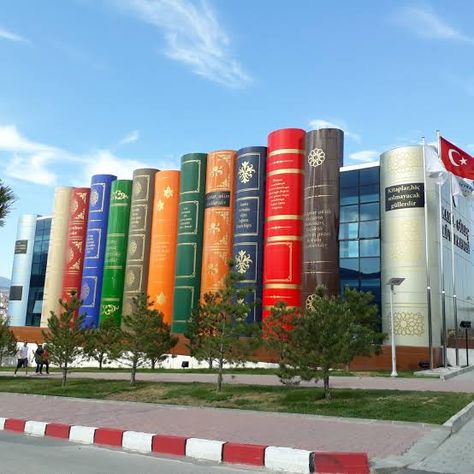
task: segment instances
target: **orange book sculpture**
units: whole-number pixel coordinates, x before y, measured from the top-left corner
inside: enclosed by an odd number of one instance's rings
[[[228,262],[232,255],[233,210],[234,190],[234,181],[236,152],[231,150],[223,150],[209,153],[206,175],[206,185],[204,227],[201,284],[201,298],[208,292],[214,292],[222,288],[228,271]]]
[[[155,192],[154,197],[149,264],[148,285],[147,291],[154,308],[162,312],[166,323],[171,325],[173,312],[173,300],[177,235],[178,214],[180,183],[180,172],[175,170],[159,171],[155,176]]]

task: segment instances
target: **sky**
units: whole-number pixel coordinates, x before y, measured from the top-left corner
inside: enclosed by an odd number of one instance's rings
[[[335,125],[345,130],[345,165],[377,160],[380,153],[395,146],[417,143],[423,135],[432,142],[437,128],[450,140],[474,154],[474,141],[472,111],[474,103],[474,37],[472,26],[474,3],[461,0],[439,1],[365,0],[351,1],[301,0],[2,0],[0,19],[0,178],[13,188],[18,198],[5,226],[0,229],[0,276],[10,277],[18,216],[27,213],[51,215],[54,189],[57,185],[88,186],[91,174],[106,172],[130,179],[134,168],[149,166],[164,169],[178,168],[181,154],[266,144],[268,132],[285,127],[316,128]]]

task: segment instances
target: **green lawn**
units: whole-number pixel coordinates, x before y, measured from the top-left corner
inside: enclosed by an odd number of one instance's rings
[[[130,388],[127,381],[94,380],[70,378],[67,388],[61,389],[60,380],[54,379],[1,377],[0,382],[0,391],[9,392],[115,400],[188,405],[310,414],[420,422],[441,424],[474,399],[474,394],[427,392],[414,392],[390,390],[382,390],[336,389],[332,390],[333,400],[325,401],[322,389],[280,386],[270,387],[247,385],[226,385],[222,394],[216,394],[214,385],[202,383],[172,383],[138,382],[135,388]]]

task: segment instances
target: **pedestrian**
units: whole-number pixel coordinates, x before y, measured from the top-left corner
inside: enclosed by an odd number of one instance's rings
[[[46,370],[46,374],[50,375],[49,374],[49,353],[48,348],[45,344],[42,358],[43,360],[43,365],[44,365]]]
[[[16,376],[18,369],[25,367],[25,375],[28,376],[28,353],[29,351],[27,342],[25,342],[23,346],[19,347],[21,348],[17,350],[16,356],[17,360],[17,364],[16,368],[14,372],[14,376]]]
[[[34,357],[36,365],[36,372],[35,370],[36,375],[42,375],[42,371],[43,357],[44,350],[41,344],[39,344],[35,352]]]

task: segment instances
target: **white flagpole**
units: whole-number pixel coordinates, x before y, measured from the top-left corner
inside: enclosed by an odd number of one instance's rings
[[[425,248],[426,270],[427,299],[428,321],[428,333],[429,355],[429,368],[433,370],[432,341],[432,316],[431,293],[430,273],[429,262],[428,220],[428,206],[427,191],[426,168],[425,137],[422,137],[422,146],[423,168],[424,194],[424,213],[425,235]]]
[[[442,320],[442,330],[443,352],[443,364],[445,368],[448,366],[447,359],[447,344],[448,340],[447,333],[446,310],[446,295],[445,288],[444,265],[444,252],[442,228],[443,227],[442,208],[442,195],[443,181],[437,183],[438,189],[439,220],[439,237],[440,271],[441,300]],[[438,151],[438,158],[441,162],[441,150],[440,131],[437,129]]]
[[[453,177],[450,172],[449,179],[450,208],[451,234],[451,265],[452,277],[453,299],[453,304],[455,332],[455,362],[456,366],[459,366],[459,352],[457,338],[458,325],[457,308],[456,282],[455,271],[455,260],[454,237],[454,213],[453,206],[452,183],[452,179]]]

